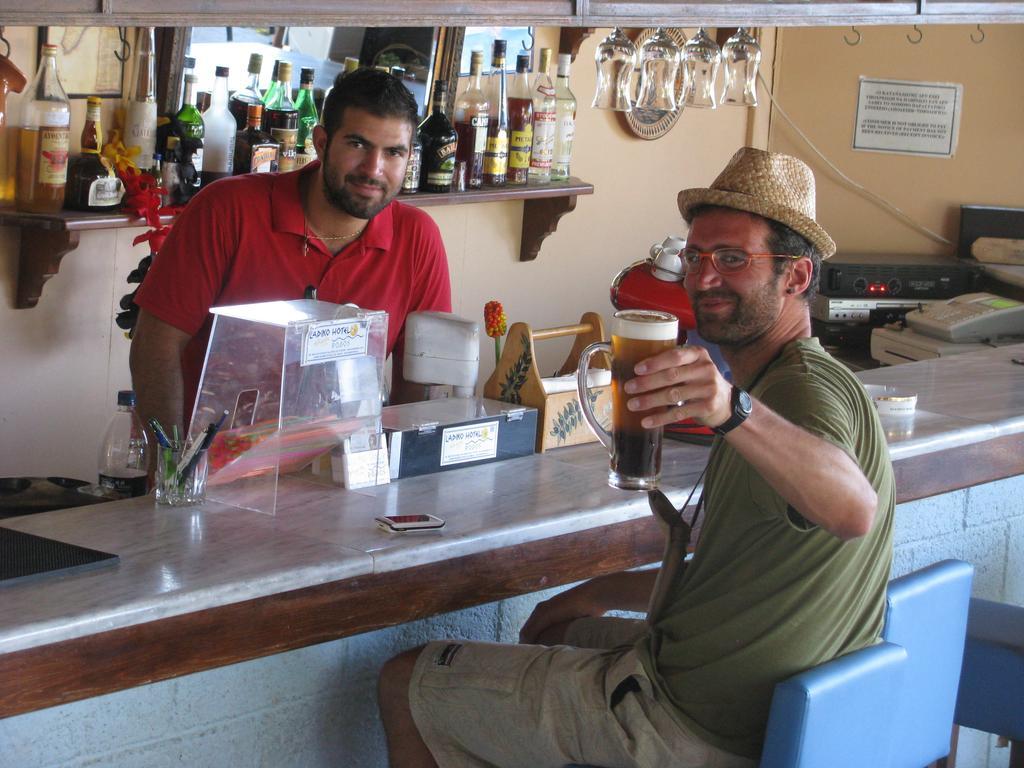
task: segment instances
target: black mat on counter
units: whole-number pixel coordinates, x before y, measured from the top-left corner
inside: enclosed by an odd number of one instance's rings
[[[57,573],[63,574],[100,565],[116,563],[118,555],[99,551],[7,528],[0,527],[0,587]]]

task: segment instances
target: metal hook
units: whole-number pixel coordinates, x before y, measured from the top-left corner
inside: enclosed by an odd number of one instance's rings
[[[980,39],[975,39],[975,36],[973,32],[970,34],[970,38],[973,43],[977,44],[981,44],[985,39],[986,35],[980,24],[977,24],[977,30],[980,35]]]
[[[534,27],[531,26],[527,28],[528,30],[528,34],[530,41],[528,45],[526,41],[521,39],[521,43],[522,49],[528,52],[532,52],[534,47],[535,39],[535,34]]]
[[[908,42],[915,45],[920,43],[923,39],[923,33],[919,26],[915,24],[913,28],[917,33],[917,39],[913,39],[910,34],[906,35]]]
[[[122,64],[126,63],[130,57],[131,53],[131,45],[127,38],[127,28],[118,26],[118,34],[121,45],[121,53],[115,50],[113,54]]]
[[[6,52],[2,55],[6,58],[10,58],[11,47],[9,42],[4,35],[5,26],[0,26],[0,40],[6,47]]]
[[[861,32],[855,27],[857,26],[852,26],[851,29],[856,35],[856,37],[852,42],[844,33],[843,38],[845,43],[851,47],[859,45],[861,41],[862,37]]]

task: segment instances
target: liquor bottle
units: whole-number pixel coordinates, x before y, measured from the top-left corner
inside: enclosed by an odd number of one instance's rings
[[[24,108],[19,134],[16,191],[16,207],[22,211],[40,213],[56,213],[63,206],[66,186],[69,144],[70,110],[68,101],[58,76],[56,63],[57,45],[42,45],[40,66],[27,90],[27,102]]]
[[[298,115],[298,129],[296,141],[296,153],[295,168],[301,168],[316,157],[312,143],[313,130],[319,120],[313,93],[314,78],[314,69],[303,67],[300,73],[300,87],[295,104]]]
[[[531,156],[529,178],[532,183],[545,184],[550,182],[556,127],[556,102],[555,89],[548,74],[552,51],[548,48],[542,48],[540,52],[540,65],[533,84],[533,144]]]
[[[559,54],[556,84],[556,131],[551,173],[552,180],[565,180],[569,178],[572,146],[575,132],[575,121],[577,101],[569,87],[569,79],[571,59],[570,54]]]
[[[196,98],[195,87],[198,80],[197,75],[189,74],[184,77],[185,87],[182,105],[175,117],[181,131],[179,151],[181,155],[180,161],[184,167],[191,152],[191,161],[195,171],[194,177],[184,181],[197,189],[201,183],[201,176],[203,165],[205,125],[202,117],[195,104]]]
[[[161,201],[163,206],[173,206],[182,204],[188,200],[182,193],[182,185],[180,140],[178,136],[172,135],[167,137],[165,151],[160,155],[154,155],[155,158],[160,157],[160,163],[154,162],[154,174],[157,165],[159,165],[160,185],[164,190]]]
[[[263,122],[263,129],[271,134],[280,144],[278,159],[279,172],[294,171],[296,163],[296,148],[299,120],[299,115],[291,96],[291,86],[292,64],[281,60],[278,67],[277,90],[272,100],[265,103]]]
[[[109,423],[99,448],[98,461],[98,483],[123,497],[132,497],[145,495],[147,488],[147,475],[150,445],[147,435],[135,410],[135,393],[131,390],[121,390],[117,396],[117,409]]]
[[[494,41],[490,95],[491,110],[489,114],[487,142],[484,161],[483,183],[492,186],[503,186],[506,182],[508,162],[509,119],[505,72],[506,41],[499,39]]]
[[[262,100],[262,104],[266,107],[276,99],[281,86],[278,77],[281,60],[275,60],[273,67],[271,81],[270,85],[267,90],[263,95]],[[263,127],[266,131],[266,126]]]
[[[418,192],[420,187],[422,160],[422,143],[417,135],[414,135],[412,139],[409,157],[407,163],[405,174],[401,190],[402,194],[414,194]]]
[[[205,126],[204,149],[202,172],[202,185],[204,186],[220,178],[231,175],[233,166],[234,144],[237,131],[235,119],[228,106],[228,87],[229,67],[217,66],[215,70],[216,78],[210,106],[202,115]]]
[[[455,129],[458,136],[456,159],[457,164],[463,164],[465,168],[465,182],[470,189],[482,186],[484,157],[486,146],[490,105],[482,88],[482,73],[484,54],[482,50],[473,50],[471,56],[471,70],[469,86],[458,100],[454,111]]]
[[[247,109],[250,104],[263,103],[263,96],[259,89],[259,82],[263,59],[262,54],[254,53],[250,55],[247,71],[249,78],[245,87],[235,92],[231,96],[229,104],[230,109],[235,118],[238,132],[246,129],[247,123]]]
[[[81,155],[70,161],[68,169],[68,179],[65,200],[66,207],[86,211],[112,211],[118,208],[124,193],[123,185],[110,161],[99,153],[102,148],[101,99],[91,95],[87,100],[87,114],[81,137]]]
[[[458,137],[444,111],[447,88],[447,82],[438,79],[434,84],[431,114],[419,125],[418,136],[422,144],[421,188],[430,192],[450,192],[452,186]]]
[[[184,63],[182,71],[182,76],[180,92],[184,95],[185,85],[185,78],[189,75],[195,73],[196,59],[187,55],[184,59]]]
[[[17,170],[18,138],[19,127],[12,108],[13,104],[8,101],[10,92],[19,93],[26,87],[27,81],[25,77],[9,58],[3,57],[0,60],[0,208],[12,208],[15,204],[15,189]]]
[[[279,142],[261,129],[263,104],[253,104],[248,106],[247,126],[245,130],[238,133],[236,139],[234,161],[234,174],[274,172],[278,170]]]
[[[139,147],[139,152],[135,157],[135,163],[138,169],[146,173],[152,169],[156,140],[157,108],[155,93],[155,54],[154,31],[152,27],[145,27],[140,32],[137,45],[136,77],[134,91],[127,105],[125,119],[124,142],[128,148]]]
[[[530,57],[528,53],[522,53],[517,56],[516,72],[510,90],[508,102],[510,129],[510,143],[507,184],[512,185],[525,185],[528,179],[533,138],[533,100],[529,84],[528,76]]]

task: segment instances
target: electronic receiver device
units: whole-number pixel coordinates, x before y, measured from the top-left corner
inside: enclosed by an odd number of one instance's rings
[[[947,299],[975,289],[980,272],[976,264],[940,256],[913,254],[838,254],[821,266],[820,294],[827,297],[860,298]]]

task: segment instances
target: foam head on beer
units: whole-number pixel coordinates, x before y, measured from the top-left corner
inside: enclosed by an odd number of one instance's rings
[[[669,313],[653,310],[630,309],[616,312],[613,318],[612,329],[612,335],[627,339],[634,339],[638,341],[658,341],[663,342],[667,340],[675,341],[678,334],[678,319]]]

